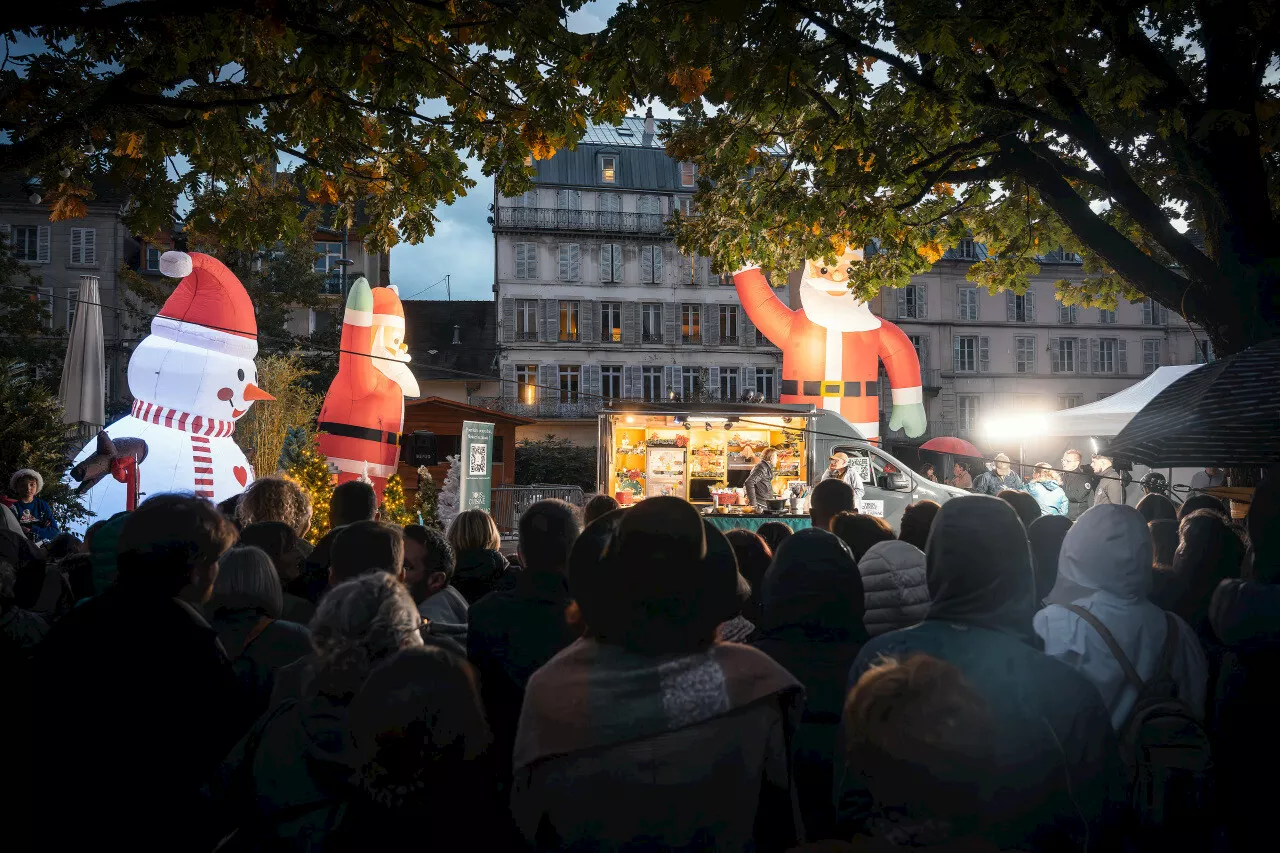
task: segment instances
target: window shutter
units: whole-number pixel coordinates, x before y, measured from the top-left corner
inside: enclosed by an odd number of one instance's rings
[[[500,369],[501,385],[500,397],[506,400],[516,400],[518,397],[518,391],[516,381],[516,367],[514,363],[504,363]]]
[[[1059,324],[1065,324],[1069,323],[1069,308],[1065,305],[1059,304]]]
[[[584,402],[594,405],[598,404],[602,395],[601,368],[600,364],[585,364],[582,369],[582,387]]]
[[[896,292],[896,318],[901,319],[906,318],[907,314],[906,299],[906,288],[899,288]]]
[[[665,344],[681,344],[681,336],[682,315],[680,303],[665,303],[663,311],[663,336]]]
[[[560,281],[570,281],[570,267],[569,244],[559,244],[559,269],[558,276]]]
[[[1034,288],[1028,288],[1024,298],[1025,316],[1025,322],[1031,323],[1036,321],[1036,294]]]
[[[1127,355],[1127,341],[1121,338],[1117,344],[1117,372],[1120,374],[1128,374]]]
[[[1159,325],[1168,325],[1169,319],[1169,309],[1162,305],[1159,308]]]
[[[596,300],[585,300],[580,303],[581,307],[579,319],[580,329],[580,340],[592,343],[599,342],[602,330],[601,303]]]
[[[979,372],[989,372],[989,337],[983,336],[979,338],[979,351],[978,355],[979,359]]]
[[[640,344],[640,328],[639,321],[640,305],[633,301],[623,302],[622,325],[622,344],[630,346],[634,346]]]
[[[1031,338],[1031,345],[1027,354],[1027,373],[1033,373],[1037,372],[1037,354],[1038,340],[1035,338]]]
[[[663,390],[662,399],[669,399],[672,391],[675,391],[677,396],[679,396],[680,375],[678,366],[668,365],[663,368],[663,381],[664,385]]]
[[[1006,291],[1007,317],[1007,321],[1012,323],[1016,321],[1016,296],[1013,291]]]
[[[50,226],[39,226],[37,234],[37,260],[40,262],[50,262]]]
[[[549,342],[555,340],[558,333],[558,317],[555,312],[552,300],[538,300],[537,309],[537,320],[538,332],[537,339],[541,342]]]
[[[652,247],[653,279],[654,283],[659,284],[663,284],[663,255],[664,251],[662,245]]]
[[[931,339],[925,336],[921,341],[920,359],[922,371],[930,368],[931,362],[930,354]]]
[[[638,365],[625,365],[623,371],[624,379],[623,392],[625,397],[629,399],[638,399],[642,396],[641,379],[641,367]]]
[[[535,399],[540,402],[549,401],[558,402],[559,398],[558,394],[559,382],[557,364],[539,364],[538,369],[538,383],[539,387],[535,389]]]
[[[1152,300],[1148,299],[1143,301],[1143,319],[1142,321],[1144,325],[1151,325],[1153,322],[1153,304]]]
[[[643,246],[640,252],[640,260],[641,282],[646,283],[650,283],[654,281],[653,247],[647,246]]]
[[[1059,339],[1050,337],[1049,342],[1051,366],[1052,373],[1060,373],[1062,369],[1060,348]]]
[[[705,287],[708,283],[710,263],[710,259],[702,256],[698,261],[698,284]]]
[[[511,298],[502,299],[502,323],[503,329],[502,336],[502,340],[507,343],[513,343],[515,339],[516,313],[515,310],[515,300]]]
[[[928,292],[927,285],[916,285],[917,289],[917,319],[928,319]]]
[[[1100,372],[1100,364],[1099,339],[1095,338],[1089,339],[1090,363],[1092,372],[1096,373]]]
[[[85,229],[77,228],[72,228],[70,231],[70,255],[69,262],[72,264],[83,264],[84,246],[83,238]]]
[[[516,243],[514,247],[515,251],[515,278],[520,279],[524,279],[528,277],[528,273],[526,251],[526,244],[522,243]]]
[[[756,328],[745,311],[739,311],[739,339],[740,345],[753,348],[757,346],[757,332]]]
[[[571,281],[580,281],[580,247],[578,243],[569,244],[569,276]]]
[[[720,342],[720,307],[713,303],[707,303],[702,308],[702,330],[704,343],[709,346],[718,346]]]
[[[1074,355],[1075,359],[1075,371],[1082,374],[1088,372],[1088,366],[1087,362],[1088,356],[1088,340],[1083,338],[1076,338]]]
[[[966,308],[966,288],[958,288],[956,292],[955,309],[955,319],[967,319]]]
[[[953,372],[961,371],[960,339],[959,335],[953,338]]]

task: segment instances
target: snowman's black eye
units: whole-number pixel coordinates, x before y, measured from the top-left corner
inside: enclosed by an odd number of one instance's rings
[[[238,380],[243,381],[245,376],[243,369],[239,369],[237,372]]]
[[[828,273],[828,269],[826,267],[822,267],[820,270],[820,274],[825,275]]]
[[[854,270],[852,266],[849,266],[846,271],[851,276]]]

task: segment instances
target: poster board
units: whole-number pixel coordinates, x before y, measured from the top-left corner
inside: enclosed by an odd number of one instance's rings
[[[870,500],[862,499],[857,502],[857,509],[860,514],[884,518],[884,501],[880,500]]]
[[[849,460],[849,464],[857,473],[861,480],[865,484],[872,484],[872,474],[871,461],[868,456],[860,455],[852,455]]]
[[[494,424],[468,421],[462,421],[462,444],[460,461],[463,467],[460,481],[459,510],[480,509],[489,511],[491,507],[492,475],[491,466],[494,432]]]

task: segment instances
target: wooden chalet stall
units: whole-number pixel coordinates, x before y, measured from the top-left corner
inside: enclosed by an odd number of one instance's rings
[[[491,461],[493,486],[509,485],[514,482],[514,449],[516,427],[534,423],[530,419],[433,396],[406,402],[404,435],[420,430],[428,430],[435,434],[438,464],[428,468],[437,487],[442,486],[447,472],[446,457],[460,453],[462,421],[490,422],[494,424],[494,446]],[[406,491],[417,492],[419,476],[415,469],[402,462],[397,466]]]

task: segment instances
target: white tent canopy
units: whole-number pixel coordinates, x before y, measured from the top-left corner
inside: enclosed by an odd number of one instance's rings
[[[1176,380],[1202,365],[1162,366],[1144,380],[1097,402],[1049,413],[1044,420],[1044,436],[1091,436],[1108,437],[1117,435],[1148,402]]]

